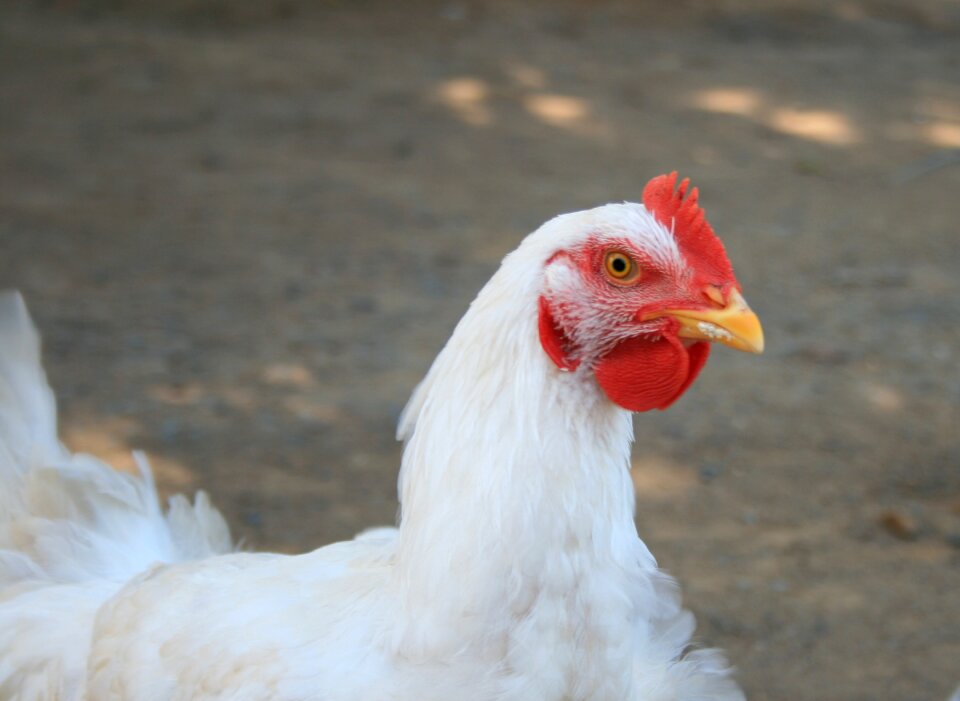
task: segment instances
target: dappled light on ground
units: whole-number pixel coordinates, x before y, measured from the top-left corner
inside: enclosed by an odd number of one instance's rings
[[[69,422],[62,428],[62,438],[66,446],[73,452],[89,454],[105,462],[116,469],[133,474],[140,474],[133,452],[143,448],[130,442],[130,437],[139,433],[136,422],[130,419],[99,417],[95,423]],[[169,456],[150,453],[147,457],[151,470],[162,492],[169,494],[181,492],[191,493],[197,486],[196,476],[191,468]]]
[[[302,389],[315,386],[316,380],[312,370],[299,363],[272,363],[264,367],[262,375],[265,382],[272,385],[297,389]]]
[[[960,149],[960,86],[954,84],[950,89],[945,88],[942,92],[948,92],[949,97],[928,97],[924,102],[924,112],[930,122],[926,127],[928,135],[932,143],[943,147]]]
[[[931,144],[937,146],[960,149],[960,122],[945,122],[944,121],[931,123],[924,128],[928,139]]]
[[[562,128],[572,128],[583,122],[589,115],[589,110],[586,103],[583,99],[569,96],[550,94],[533,94],[526,97],[524,101],[525,106],[529,113],[550,125]]]
[[[847,115],[835,110],[817,109],[801,109],[773,104],[754,88],[725,87],[702,90],[691,96],[691,104],[695,107],[711,112],[741,116],[787,135],[835,146],[850,146],[859,143],[863,137]]]
[[[713,113],[740,116],[785,135],[833,146],[857,146],[869,140],[862,127],[861,122],[843,110],[793,106],[777,104],[765,91],[752,87],[711,87],[694,92],[686,103],[695,108]],[[941,97],[919,99],[912,121],[892,120],[873,131],[880,136],[914,140],[942,148],[960,148],[960,102]]]
[[[863,390],[864,396],[867,402],[874,408],[888,413],[901,411],[904,407],[905,403],[901,393],[888,385],[879,382],[873,381],[864,385]]]
[[[137,424],[133,419],[114,417],[110,418],[101,417],[96,423],[68,422],[61,427],[61,438],[71,451],[87,453],[107,462],[117,469],[133,473],[138,471],[132,455],[132,450],[127,441],[130,436],[135,432]]]
[[[471,126],[480,127],[489,126],[493,121],[493,114],[488,104],[489,94],[489,87],[484,81],[474,78],[462,77],[446,81],[439,86],[437,90],[438,99],[455,113],[458,117]]]
[[[683,496],[698,484],[696,474],[691,468],[657,456],[645,455],[634,459],[631,465],[631,475],[638,500],[643,502],[650,501],[674,500]]]
[[[860,133],[853,125],[848,117],[835,111],[823,110],[801,110],[790,108],[775,108],[770,111],[768,126],[789,135],[833,145],[849,146],[858,143],[861,139]]]
[[[525,64],[511,64],[504,69],[506,84],[492,84],[487,80],[469,76],[463,76],[443,81],[434,90],[433,97],[467,125],[474,127],[487,127],[514,119],[520,111],[542,125],[564,130],[576,135],[596,138],[609,134],[609,127],[601,123],[593,112],[589,100],[573,95],[544,91],[550,82],[544,70]]]
[[[727,87],[725,88],[712,88],[699,91],[692,99],[692,104],[696,107],[712,112],[738,115],[745,117],[754,117],[759,113],[763,100],[759,92],[752,88],[739,88]]]

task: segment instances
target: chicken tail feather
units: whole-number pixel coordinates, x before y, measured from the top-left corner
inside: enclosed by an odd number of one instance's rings
[[[0,297],[0,661],[0,698],[66,699],[66,689],[80,689],[75,676],[84,674],[86,656],[96,611],[103,602],[133,577],[156,564],[179,562],[231,551],[229,528],[203,492],[192,502],[183,496],[174,497],[164,513],[145,455],[135,454],[140,474],[122,473],[90,455],[70,453],[57,439],[56,403],[40,361],[40,340],[22,299],[16,292],[1,292]]]

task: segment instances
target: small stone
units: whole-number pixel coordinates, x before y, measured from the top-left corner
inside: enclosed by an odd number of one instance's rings
[[[725,467],[722,463],[717,463],[713,462],[702,466],[699,470],[699,476],[702,482],[709,483],[721,475]]]
[[[885,511],[881,514],[879,519],[880,525],[892,535],[902,540],[914,540],[918,537],[920,529],[916,520],[909,515],[897,510],[891,509]]]

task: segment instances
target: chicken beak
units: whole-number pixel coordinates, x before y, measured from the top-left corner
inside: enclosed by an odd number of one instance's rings
[[[690,310],[686,309],[668,310],[657,316],[671,316],[681,324],[678,335],[682,338],[715,342],[740,350],[759,354],[764,350],[764,338],[760,321],[737,290],[733,289],[729,294],[724,307],[705,310]]]

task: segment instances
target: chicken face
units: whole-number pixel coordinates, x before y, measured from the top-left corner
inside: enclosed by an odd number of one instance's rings
[[[561,370],[572,371],[583,365],[590,369],[609,400],[630,411],[662,410],[677,400],[696,378],[706,362],[712,341],[750,352],[763,352],[763,334],[758,319],[746,304],[723,247],[697,204],[697,189],[689,190],[686,179],[676,187],[676,173],[653,179],[644,189],[642,208],[636,205],[614,205],[598,209],[583,235],[553,255],[546,263],[543,289],[539,303],[539,331],[542,348]]]

